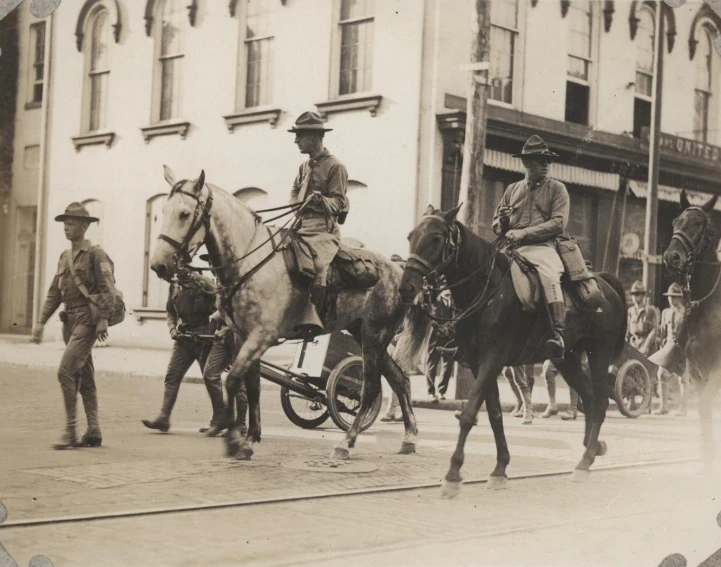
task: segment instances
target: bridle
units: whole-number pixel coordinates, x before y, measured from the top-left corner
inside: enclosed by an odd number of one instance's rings
[[[435,295],[443,291],[453,289],[464,283],[480,272],[486,269],[486,265],[481,265],[466,276],[452,284],[448,284],[441,286],[437,285],[438,279],[448,267],[453,266],[458,267],[458,261],[461,244],[461,232],[457,221],[452,221],[444,241],[440,262],[435,267],[422,256],[411,253],[406,264],[406,270],[414,270],[422,276],[423,293],[421,306],[426,312],[429,318],[439,323],[455,323],[464,320],[481,311],[496,293],[510,271],[510,266],[491,293],[486,296],[496,264],[497,253],[493,254],[483,287],[472,301],[456,315],[449,318],[435,316],[431,312],[431,307]],[[424,219],[434,218],[440,220],[448,227],[448,222],[445,218],[438,215],[431,214],[424,217]]]
[[[192,198],[196,201],[196,206],[193,213],[193,219],[189,229],[181,242],[178,241],[162,233],[158,235],[158,239],[165,241],[173,247],[179,255],[186,259],[190,259],[199,248],[201,247],[210,231],[210,212],[213,202],[212,188],[205,184],[197,194],[185,191],[181,187],[187,181],[180,181],[174,185],[170,192],[169,199],[176,194],[182,194]],[[205,227],[206,235],[193,251],[190,250],[190,243],[193,238],[201,227]],[[207,189],[207,196],[204,201],[201,197],[203,187]]]
[[[696,210],[702,213],[704,221],[704,225],[700,241],[696,244],[694,241],[683,228],[675,229],[670,241],[677,240],[684,251],[686,257],[679,270],[683,282],[682,286],[684,302],[687,306],[697,305],[710,297],[716,290],[721,279],[721,268],[710,292],[700,300],[692,302],[690,298],[691,296],[691,281],[693,272],[696,264],[701,263],[701,259],[705,253],[709,243],[714,233],[709,217],[701,207],[692,206],[685,209],[684,212]],[[719,262],[710,262],[708,264],[719,265]]]

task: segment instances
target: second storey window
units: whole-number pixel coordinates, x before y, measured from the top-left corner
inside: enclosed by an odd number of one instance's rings
[[[341,0],[340,26],[341,30],[339,93],[341,95],[370,91],[372,87],[373,53],[374,41],[374,0]]]
[[[90,39],[87,57],[87,105],[86,131],[91,132],[103,129],[106,125],[106,102],[109,74],[109,67],[108,48],[110,41],[110,28],[107,9],[101,8],[94,13],[89,20]]]
[[[45,22],[30,25],[30,60],[29,83],[28,87],[29,93],[28,102],[32,104],[38,104],[42,103],[44,90],[44,65],[45,43]]]
[[[490,77],[492,84],[489,95],[491,99],[513,105],[513,82],[516,63],[516,54],[519,29],[518,31],[519,9],[518,0],[494,0],[491,4],[491,43],[490,66]]]
[[[182,75],[182,64],[184,55],[182,34],[184,20],[180,0],[164,0],[159,2],[158,11],[161,17],[156,36],[157,54],[156,83],[157,87],[156,120],[163,121],[179,117],[180,99],[180,90]]]
[[[644,5],[639,11],[638,16],[639,20],[636,40],[636,70],[634,112],[634,128],[633,133],[635,137],[640,137],[643,127],[650,127],[651,117],[651,108],[653,81],[654,46],[655,38],[655,18],[654,13],[650,7]]]
[[[696,71],[694,129],[695,139],[708,143],[710,109],[710,104],[712,99],[714,55],[713,42],[711,30],[705,25],[701,30],[696,56]]]
[[[272,30],[273,8],[277,2],[276,0],[247,0],[246,10],[245,53],[245,78],[244,107],[249,108],[257,106],[271,104],[271,85],[273,34]]]
[[[581,124],[589,124],[590,92],[592,56],[592,10],[591,3],[587,0],[573,0],[570,6],[569,19],[570,30],[569,43],[565,121]]]

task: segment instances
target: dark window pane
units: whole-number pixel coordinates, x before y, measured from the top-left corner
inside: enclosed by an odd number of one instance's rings
[[[633,133],[634,137],[639,138],[641,137],[641,132],[643,127],[650,127],[651,119],[651,102],[638,98],[634,98],[634,128]]]
[[[565,114],[565,121],[580,124],[588,125],[589,111],[589,87],[568,81],[567,84]]]

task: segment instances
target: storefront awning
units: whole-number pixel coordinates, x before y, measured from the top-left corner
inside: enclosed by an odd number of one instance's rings
[[[679,203],[681,190],[680,188],[662,185],[658,185],[658,199],[667,202]],[[628,186],[632,194],[637,197],[645,199],[647,194],[647,183],[642,181],[632,180],[628,180]],[[707,202],[712,196],[711,194],[695,191],[685,190],[690,203],[695,206],[700,206]],[[717,202],[714,208],[717,211],[721,211],[721,202]]]
[[[618,190],[620,183],[620,175],[613,173],[601,172],[560,163],[552,163],[549,175],[554,178],[566,183],[583,186],[599,188],[614,191]],[[525,170],[520,159],[514,158],[509,154],[495,150],[486,149],[484,153],[484,166],[525,174]]]

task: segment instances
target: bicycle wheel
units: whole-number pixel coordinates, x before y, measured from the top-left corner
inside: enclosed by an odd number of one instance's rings
[[[293,424],[304,429],[310,429],[318,427],[326,421],[329,417],[328,409],[320,402],[310,399],[292,391],[286,387],[282,387],[280,394],[282,408],[285,414]]]
[[[333,421],[341,430],[348,431],[353,423],[360,407],[363,381],[363,362],[361,357],[353,356],[344,359],[335,366],[329,375],[326,393],[328,404],[328,410]],[[365,431],[374,423],[380,413],[382,402],[382,391],[377,396],[361,424],[360,431]]]
[[[625,416],[631,418],[636,418],[643,414],[651,401],[651,381],[647,370],[643,364],[636,360],[629,360],[622,365],[617,374],[615,384],[615,391],[614,398],[618,406],[619,411]]]

